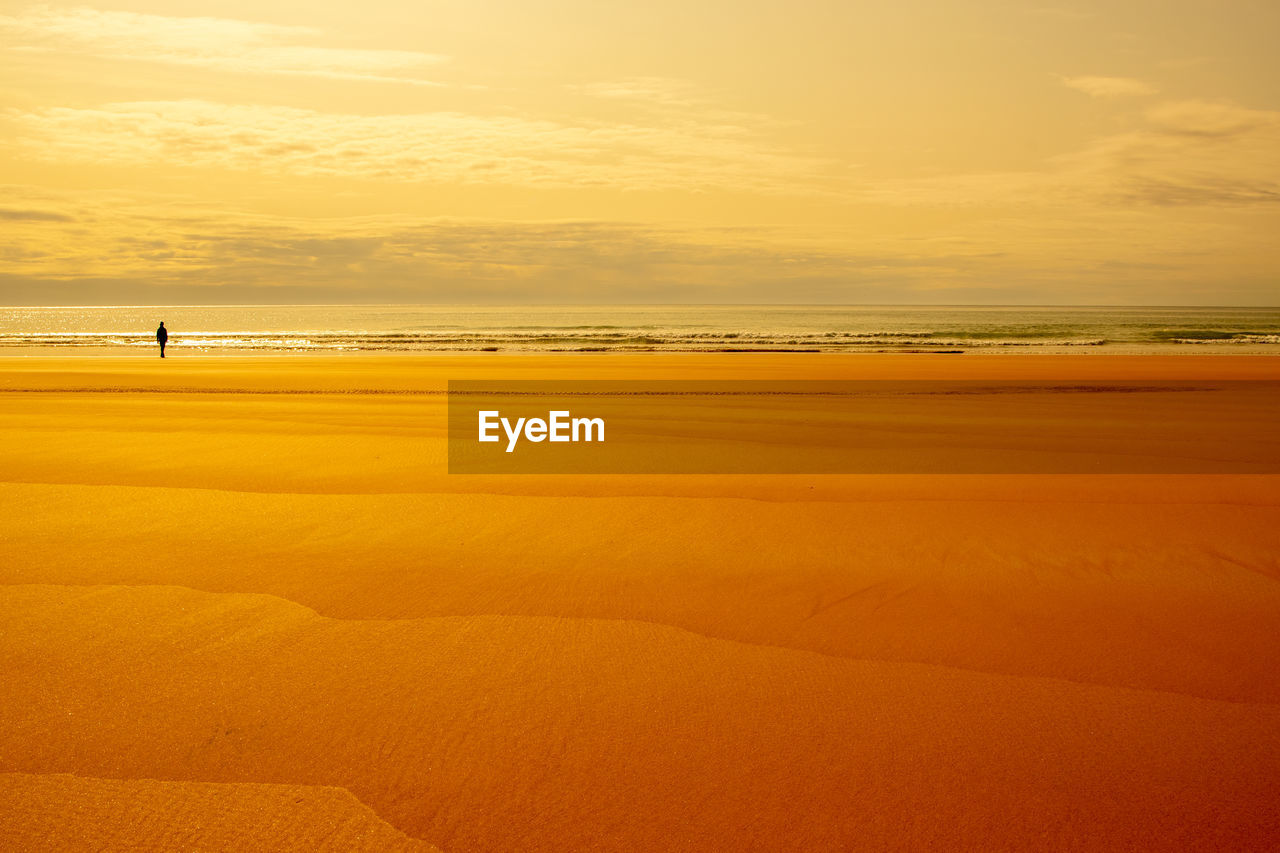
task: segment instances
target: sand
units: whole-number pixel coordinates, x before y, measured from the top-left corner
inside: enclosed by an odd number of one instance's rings
[[[797,378],[1149,380],[1280,379],[1280,359],[1247,357],[697,355],[202,357],[174,352],[174,358],[0,358],[0,793],[0,849],[446,850],[1234,849],[1276,849],[1280,831],[1280,476],[1236,474],[1053,475],[463,476],[446,474],[443,388],[449,378]],[[1275,439],[1255,424],[1240,439],[1256,451]]]

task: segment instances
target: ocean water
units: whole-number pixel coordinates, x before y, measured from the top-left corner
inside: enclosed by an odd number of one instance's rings
[[[1280,308],[1095,307],[733,306],[329,306],[289,306],[57,307],[0,308],[0,348],[32,352],[51,348],[119,352],[155,346],[154,330],[162,319],[170,331],[170,348],[206,352],[514,351],[548,352],[637,351],[700,352],[769,351],[867,352],[877,351],[1092,352],[1167,352],[1280,353]]]

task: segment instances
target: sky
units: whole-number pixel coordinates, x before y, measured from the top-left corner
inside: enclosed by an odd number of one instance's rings
[[[1280,4],[1270,0],[1079,0],[1073,2],[648,0],[642,4],[584,0],[218,0],[111,0],[107,6],[0,2],[0,304],[513,303],[695,303],[1280,305]]]

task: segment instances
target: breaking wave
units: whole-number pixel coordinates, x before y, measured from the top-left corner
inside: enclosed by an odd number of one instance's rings
[[[739,332],[675,332],[624,330],[555,329],[542,331],[460,332],[453,331],[376,333],[348,331],[321,331],[266,333],[234,332],[198,332],[170,335],[170,347],[207,349],[290,351],[485,351],[494,349],[512,351],[681,351],[802,350],[825,352],[876,349],[900,349],[920,347],[969,349],[998,347],[1101,346],[1107,342],[1102,338],[1071,338],[963,336],[897,332],[778,334]],[[128,348],[155,347],[155,338],[151,334],[73,333],[62,334],[0,333],[0,347],[63,347]]]

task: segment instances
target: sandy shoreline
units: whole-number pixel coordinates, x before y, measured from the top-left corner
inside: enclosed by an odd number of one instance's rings
[[[353,849],[361,837],[370,849],[515,850],[1006,848],[1273,849],[1280,835],[1280,477],[1253,475],[450,476],[446,473],[443,387],[449,379],[530,378],[1280,380],[1280,359],[1263,357],[711,355],[471,356],[0,359],[0,543],[0,661],[0,846],[11,849],[138,833],[145,843],[261,849]]]

